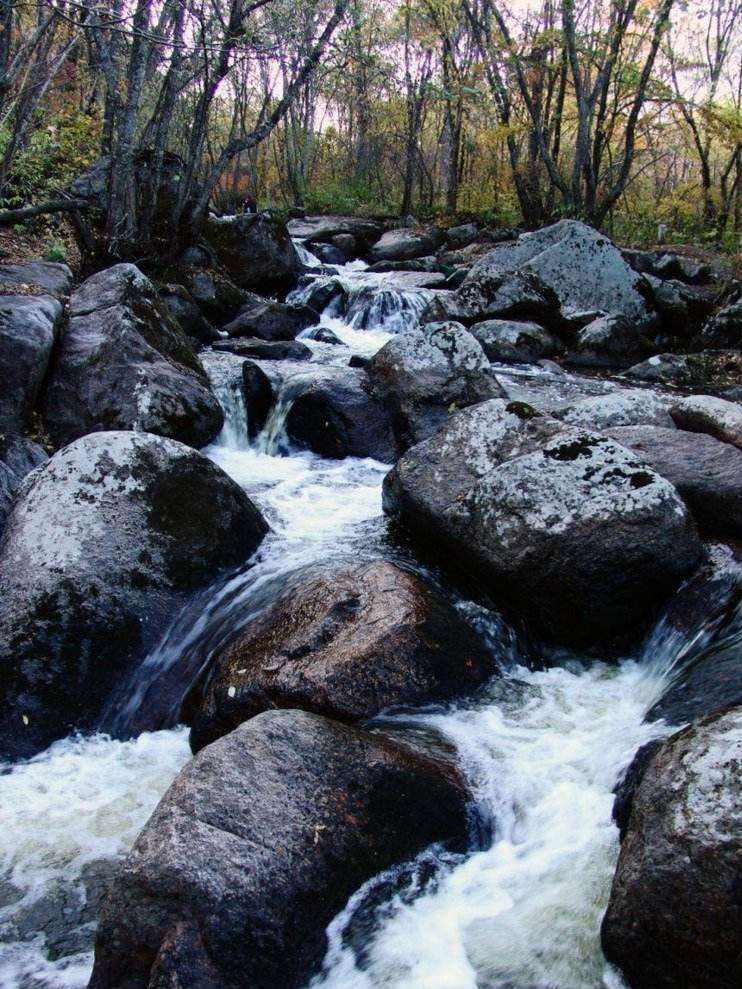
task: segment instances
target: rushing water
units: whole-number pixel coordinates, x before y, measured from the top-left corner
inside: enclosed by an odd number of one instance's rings
[[[513,640],[496,636],[505,672],[476,703],[389,717],[379,727],[397,731],[434,730],[454,745],[492,836],[483,849],[453,861],[431,852],[435,867],[411,873],[391,898],[374,896],[379,880],[358,892],[330,928],[330,948],[323,972],[311,985],[328,989],[597,989],[621,984],[603,961],[597,936],[617,852],[617,831],[611,820],[612,788],[638,746],[665,729],[642,721],[685,645],[659,631],[640,658],[609,665],[584,665],[572,657],[537,673],[512,660]],[[79,894],[89,869],[123,855],[189,753],[185,729],[170,727],[120,742],[105,735],[63,740],[29,762],[5,767],[0,776],[0,940],[1,989],[81,989],[86,983],[92,959],[88,945],[54,960],[51,920],[75,891]],[[265,605],[298,567],[340,556],[371,557],[391,553],[381,515],[381,483],[388,466],[369,460],[330,461],[289,447],[282,426],[291,397],[288,391],[252,445],[241,390],[241,358],[211,353],[204,361],[227,417],[223,432],[207,454],[245,488],[270,521],[271,533],[246,567],[203,595],[176,620],[141,669],[126,701],[115,714],[123,731],[144,697],[172,677],[192,679],[214,650]],[[393,334],[414,326],[426,293],[396,291],[392,276],[370,275],[358,264],[335,270],[345,289],[342,307],[331,307],[321,320],[345,342],[345,347],[311,343],[318,364],[346,363],[351,352],[371,354]],[[169,727],[177,722],[177,705],[162,717]],[[180,696],[189,683],[178,681]],[[81,927],[94,923],[84,914]]]

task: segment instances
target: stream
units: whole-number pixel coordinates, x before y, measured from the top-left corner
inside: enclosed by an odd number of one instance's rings
[[[640,745],[668,730],[661,724],[644,724],[643,716],[658,696],[683,642],[655,634],[637,654],[619,663],[583,662],[575,655],[547,656],[549,668],[529,669],[501,620],[466,602],[458,606],[487,629],[504,674],[468,703],[390,714],[376,724],[378,730],[436,732],[451,744],[471,785],[488,838],[480,849],[456,859],[433,849],[395,877],[378,877],[358,892],[330,927],[330,947],[322,972],[311,981],[312,989],[617,989],[623,984],[607,966],[600,950],[599,930],[618,850],[618,832],[610,817],[616,780]],[[0,941],[0,988],[7,989],[83,989],[93,964],[89,937],[96,921],[89,908],[99,887],[91,879],[125,853],[177,772],[190,758],[186,729],[177,725],[178,703],[163,709],[163,730],[120,738],[136,731],[136,709],[169,678],[178,684],[178,699],[212,653],[243,623],[261,610],[297,567],[340,556],[404,558],[390,543],[381,510],[381,483],[389,467],[372,460],[330,460],[292,448],[282,428],[290,401],[277,403],[261,435],[251,444],[240,386],[242,357],[210,352],[201,356],[227,418],[221,436],[204,452],[236,480],[264,512],[272,530],[249,565],[194,601],[173,623],[95,735],[63,739],[28,762],[0,767]],[[350,354],[372,355],[392,334],[414,327],[429,295],[426,290],[396,289],[393,276],[369,274],[357,263],[336,269],[349,299],[342,314],[331,304],[321,321],[344,342],[339,347],[307,340],[315,355],[302,374],[318,365],[347,364]],[[384,881],[394,886],[393,895],[378,895]],[[59,917],[76,918],[71,935]]]

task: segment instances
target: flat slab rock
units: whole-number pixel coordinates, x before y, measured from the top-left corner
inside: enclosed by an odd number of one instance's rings
[[[301,571],[286,580],[286,591],[268,610],[248,623],[232,644],[215,656],[188,708],[193,708],[191,742],[194,752],[261,711],[273,708],[299,708],[351,723],[371,718],[387,707],[449,698],[478,686],[495,672],[494,661],[470,626],[441,594],[421,578],[388,561],[332,564]]]
[[[698,989],[739,989],[742,952],[742,901],[739,895],[739,867],[742,856],[742,798],[738,781],[742,759],[742,709],[736,707],[676,733],[652,753],[634,799],[602,928],[602,946],[608,960],[619,968],[632,989],[677,989],[682,985]]]
[[[155,985],[235,989],[236,983],[256,989],[299,989],[317,969],[327,949],[326,926],[364,881],[440,840],[462,850],[467,844],[467,793],[455,771],[383,737],[299,711],[274,711],[260,714],[200,752],[174,782],[143,831],[118,876],[102,913],[90,989],[146,989]]]

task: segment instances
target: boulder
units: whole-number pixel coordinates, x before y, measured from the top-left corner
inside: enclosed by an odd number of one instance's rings
[[[399,449],[404,450],[430,436],[456,410],[502,394],[479,342],[459,322],[429,323],[420,330],[396,335],[374,356],[367,369],[374,393],[389,412]]]
[[[20,483],[19,479],[13,471],[4,463],[0,460],[0,537],[2,534],[6,520],[11,508],[15,494]]]
[[[220,263],[232,281],[240,288],[267,294],[271,290],[291,287],[304,269],[286,225],[273,215],[257,213],[208,220],[205,230],[205,238],[215,253]]]
[[[308,373],[292,376],[279,396],[290,404],[285,424],[287,435],[297,444],[328,458],[369,457],[387,463],[395,461],[397,451],[388,410],[371,389],[366,371],[349,367],[315,366]]]
[[[195,695],[188,700],[191,745],[195,752],[262,711],[274,708],[301,709],[350,723],[366,720],[388,707],[447,699],[476,687],[494,673],[494,662],[470,626],[437,590],[417,576],[388,561],[378,560],[371,562],[341,562],[307,568],[289,577],[283,593],[267,610],[247,623],[233,642],[213,658]]]
[[[678,354],[666,353],[652,357],[647,360],[628,369],[626,373],[628,377],[643,381],[681,387],[691,391],[723,393],[738,387],[742,377],[742,353],[738,350],[710,350],[692,354]]]
[[[380,261],[370,264],[366,270],[372,273],[390,273],[413,272],[421,273],[440,272],[440,263],[435,255],[431,255],[407,260],[400,260]]]
[[[742,950],[742,901],[739,894],[739,865],[742,854],[742,803],[739,786],[739,769],[742,758],[742,711],[736,707],[676,733],[652,754],[634,798],[601,934],[603,950],[609,961],[620,969],[631,989],[737,989],[740,983]]]
[[[638,325],[621,314],[601,317],[591,322],[578,332],[568,351],[567,359],[572,365],[621,369],[626,368],[651,351],[651,345]]]
[[[648,321],[650,310],[644,297],[641,276],[629,267],[621,253],[605,235],[579,221],[563,220],[553,225],[530,233],[521,234],[515,242],[505,243],[493,249],[474,265],[465,284],[475,285],[513,272],[530,273],[538,277],[541,283],[554,292],[563,310],[599,310],[607,314],[621,314],[635,323]]]
[[[327,326],[317,326],[309,330],[304,334],[304,338],[319,342],[336,346],[343,345],[343,342],[337,334]]]
[[[240,310],[250,303],[257,305],[264,301],[261,297],[254,295],[239,288],[228,278],[224,272],[214,267],[206,268],[180,265],[177,269],[173,269],[170,273],[175,281],[181,283],[207,320],[220,327],[234,318]]]
[[[11,264],[0,264],[0,290],[13,293],[16,287],[22,287],[37,291],[38,293],[60,299],[67,297],[70,293],[74,278],[73,273],[67,264],[34,260]]]
[[[61,302],[47,295],[38,296],[10,295],[0,297],[0,375],[2,382],[0,389],[0,434],[7,436],[23,433],[27,428],[49,366],[52,350],[59,333],[63,312]]]
[[[449,245],[454,248],[466,247],[477,239],[479,233],[479,229],[475,223],[465,223],[446,229],[446,240]]]
[[[170,319],[152,283],[132,264],[120,264],[92,276],[73,294],[70,304],[70,319],[52,367],[43,402],[44,421],[55,446],[61,446],[85,434],[109,429],[137,429],[173,438],[197,447],[209,443],[220,431],[224,417],[202,367],[184,335]]]
[[[0,459],[20,480],[48,459],[46,451],[35,441],[16,433],[0,434]]]
[[[324,264],[333,265],[341,265],[346,262],[346,258],[342,251],[331,244],[318,242],[320,243],[310,244],[309,248],[314,255]]]
[[[685,256],[663,251],[644,251],[625,248],[622,252],[623,257],[632,268],[640,273],[652,275],[659,279],[676,279],[687,284],[696,285],[703,285],[714,281],[714,274],[711,268],[706,264]]]
[[[312,359],[312,350],[304,344],[297,340],[266,340],[258,338],[244,337],[234,339],[220,340],[213,345],[213,350],[233,353],[237,355],[268,360],[286,360],[303,361]]]
[[[495,375],[505,397],[512,402],[526,403],[543,413],[556,413],[565,410],[583,399],[590,397],[607,396],[618,392],[621,388],[616,382],[590,378],[572,373],[565,373],[563,368],[554,366],[535,372],[530,369],[517,368],[513,366],[506,369],[500,367],[495,369]]]
[[[706,322],[699,333],[698,344],[703,348],[731,348],[742,349],[742,290],[739,290],[728,303]]]
[[[269,341],[284,340],[293,340],[301,331],[317,322],[319,317],[315,311],[307,306],[260,300],[257,304],[250,304],[242,309],[234,319],[223,328],[230,337],[255,337]]]
[[[196,302],[185,287],[177,284],[167,284],[160,289],[160,297],[170,318],[180,329],[183,333],[198,345],[207,345],[219,339],[219,334],[206,320]]]
[[[387,231],[374,243],[369,252],[369,259],[372,263],[382,261],[399,261],[408,260],[432,254],[444,243],[445,235],[439,228],[432,227],[423,229],[403,228]]]
[[[269,377],[261,365],[252,360],[245,360],[242,366],[243,390],[248,423],[248,434],[252,440],[260,434],[266,423],[272,407],[277,396],[278,387],[274,388],[275,377]]]
[[[268,531],[262,516],[239,487],[213,463],[185,445],[146,433],[98,432],[71,443],[21,483],[0,549],[0,753],[14,757],[28,756],[75,729],[88,729],[96,725],[114,685],[131,675],[177,611],[194,591],[210,582],[220,571],[243,563]]]
[[[611,428],[608,432],[621,444],[635,451],[637,455],[673,485],[687,504],[703,531],[717,535],[742,536],[742,451],[729,444],[721,442],[706,434],[689,432],[679,429],[654,426],[626,426]]]
[[[560,353],[563,347],[551,333],[536,323],[501,320],[490,320],[474,324],[469,330],[479,342],[490,360],[496,362],[532,363],[542,358],[554,356]]]
[[[559,316],[559,303],[556,294],[532,273],[519,271],[504,273],[475,265],[466,276],[458,289],[450,294],[443,292],[437,294],[423,315],[423,321],[430,321],[451,319],[467,324],[480,322],[491,318],[528,321],[552,325]]]
[[[711,396],[695,395],[676,399],[670,409],[670,414],[676,426],[681,429],[693,432],[705,433],[723,442],[731,444],[742,450],[742,407],[738,403]]]
[[[315,277],[307,275],[300,279],[297,288],[286,298],[290,304],[303,306],[313,310],[320,315],[326,311],[333,303],[343,309],[347,296],[347,291],[337,277]]]
[[[343,256],[345,261],[351,260],[357,256],[358,250],[358,246],[356,238],[353,234],[347,233],[340,233],[331,237],[331,243]]]
[[[302,241],[321,242],[332,242],[337,235],[350,235],[355,238],[358,248],[365,250],[378,239],[384,229],[380,222],[357,217],[337,216],[333,215],[325,216],[316,216],[312,215],[301,219],[291,220],[288,225],[289,232],[292,237]]]
[[[640,389],[626,389],[609,394],[585,398],[567,408],[553,413],[562,421],[571,425],[601,431],[608,428],[618,426],[650,425],[672,428],[674,423],[669,411],[672,398],[650,390]]]
[[[582,646],[638,628],[700,560],[700,545],[692,520],[673,486],[616,441],[540,416],[529,407],[493,401],[458,414],[434,436],[405,453],[384,481],[383,502],[385,512],[398,520],[425,551],[480,580],[484,591],[527,618],[544,636]]]
[[[467,846],[467,795],[455,771],[384,737],[300,711],[273,711],[260,714],[200,752],[169,789],[125,861],[103,910],[90,989],[144,989],[157,985],[233,989],[237,984],[257,989],[299,989],[318,968],[328,948],[326,926],[367,879],[414,856],[432,842],[445,842],[457,850]]]
[[[693,336],[701,324],[713,311],[716,295],[715,288],[689,285],[677,279],[665,280],[648,275],[646,280],[651,290],[651,297],[655,308],[661,317],[663,326],[666,332],[674,336],[685,338]]]

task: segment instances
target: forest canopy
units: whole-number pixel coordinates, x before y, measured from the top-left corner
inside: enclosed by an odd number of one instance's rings
[[[66,0],[0,3],[0,205],[6,225],[48,210],[68,212],[85,235],[85,207],[92,191],[99,196],[108,253],[130,257],[152,248],[166,228],[180,243],[196,234],[210,209],[233,212],[248,195],[270,208],[425,217],[472,217],[496,224],[535,227],[567,215],[584,219],[629,242],[653,242],[662,223],[672,239],[701,239],[736,249],[742,217],[742,39],[739,0],[515,0],[507,6],[487,0],[106,0],[92,4]],[[73,183],[93,167],[87,186]]]

